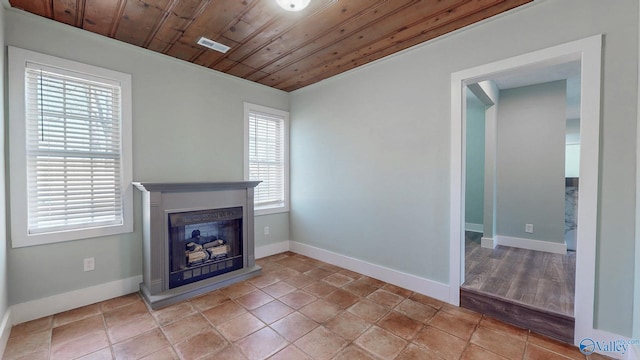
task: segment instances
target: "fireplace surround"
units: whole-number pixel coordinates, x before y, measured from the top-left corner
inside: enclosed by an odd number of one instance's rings
[[[162,183],[138,182],[133,185],[142,192],[143,272],[143,281],[140,285],[140,292],[152,309],[157,309],[257,275],[262,271],[255,263],[253,194],[257,181],[240,182],[192,183]]]

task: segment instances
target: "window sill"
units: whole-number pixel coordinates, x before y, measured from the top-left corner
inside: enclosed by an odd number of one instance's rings
[[[275,214],[282,213],[288,213],[289,211],[289,207],[287,206],[276,206],[272,207],[254,208],[254,216],[262,216]]]

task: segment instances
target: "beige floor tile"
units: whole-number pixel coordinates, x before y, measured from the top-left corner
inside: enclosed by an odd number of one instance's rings
[[[111,343],[115,344],[158,327],[158,325],[153,317],[149,314],[144,314],[139,316],[132,318],[125,322],[121,322],[114,326],[108,327],[107,332]]]
[[[406,340],[410,340],[421,330],[424,325],[421,323],[395,311],[391,311],[380,320],[377,325],[382,328]]]
[[[406,289],[401,287],[386,283],[382,288],[382,289],[390,292],[400,296],[404,298],[408,298],[412,293],[412,291]]]
[[[295,311],[288,306],[277,300],[271,302],[251,311],[253,314],[266,324],[270,324]]]
[[[185,317],[193,314],[197,312],[192,303],[187,301],[183,301],[174,305],[169,306],[156,311],[152,311],[151,313],[158,323],[158,324],[162,326],[181,319]]]
[[[17,337],[12,337],[8,340],[3,357],[3,359],[15,359],[28,356],[26,355],[34,354],[45,351],[48,352],[50,347],[52,330],[51,329],[32,333]]]
[[[432,307],[415,301],[410,299],[405,299],[399,305],[398,304],[394,310],[399,312],[411,318],[424,324],[427,324],[432,317],[439,311]]]
[[[52,345],[50,352],[50,359],[54,360],[61,359],[59,360],[74,359],[89,354],[109,346],[109,341],[105,331],[103,330],[97,332],[93,332],[58,345]]]
[[[219,291],[214,291],[195,298],[189,301],[196,309],[201,311],[205,311],[216,306],[221,304],[229,300],[229,296],[226,295]]]
[[[478,346],[473,344],[469,344],[465,350],[462,355],[461,360],[511,360],[491,352]]]
[[[441,360],[443,359],[435,354],[437,353],[432,352],[425,348],[416,345],[411,342],[398,356],[395,360]]]
[[[339,306],[340,308],[345,309],[358,302],[361,298],[345,290],[341,289],[337,289],[328,295],[323,297],[325,300],[333,303]]]
[[[303,290],[313,295],[320,297],[324,297],[328,295],[338,289],[338,288],[334,286],[321,281],[316,281],[304,287]]]
[[[67,311],[54,315],[53,320],[53,327],[57,327],[65,324],[83,319],[89,317],[101,314],[100,306],[101,305],[97,304],[90,305]]]
[[[526,348],[524,356],[524,360],[567,360],[568,358],[559,354],[553,352],[544,348],[532,344],[528,344]],[[585,358],[583,355],[583,359]]]
[[[348,312],[342,312],[324,325],[327,329],[348,340],[353,341],[372,325],[372,323],[366,321]]]
[[[111,360],[113,359],[113,355],[111,350],[110,347],[107,347],[86,355],[77,359],[78,360]],[[160,360],[165,360],[163,359],[157,359]]]
[[[541,335],[531,332],[528,338],[529,343],[542,347],[569,358],[578,360],[580,359],[584,359],[584,356],[579,350],[576,346],[571,345],[563,343],[545,336]]]
[[[353,281],[354,281],[354,279],[346,275],[345,275],[338,273],[334,273],[322,279],[322,281],[323,281],[333,286],[340,287],[342,287],[347,284]]]
[[[259,290],[254,291],[239,297],[235,301],[244,307],[249,310],[253,310],[274,300],[274,298]]]
[[[371,355],[364,350],[354,345],[349,345],[338,354],[333,360],[378,360],[372,355]]]
[[[482,318],[479,325],[504,334],[508,336],[515,337],[525,342],[528,338],[529,330],[520,328],[503,322],[493,318],[485,315]]]
[[[342,310],[336,305],[320,299],[301,308],[299,311],[306,316],[311,319],[319,323],[323,323],[331,319],[339,313]]]
[[[178,360],[180,359],[172,347],[168,347],[159,350],[140,359],[143,360]]]
[[[354,343],[369,352],[383,359],[394,359],[406,346],[408,342],[397,336],[377,326],[373,326],[358,338],[356,339]]]
[[[279,298],[280,301],[289,306],[297,310],[310,303],[316,300],[318,298],[314,296],[301,290],[297,290],[293,292]]]
[[[365,297],[376,291],[378,288],[375,287],[361,280],[357,280],[344,286],[343,285],[343,289],[348,291],[356,295],[361,297]]]
[[[266,293],[275,298],[279,298],[296,290],[296,288],[290,285],[283,281],[280,281],[261,289]]]
[[[332,358],[344,348],[348,343],[348,341],[336,335],[322,326],[315,329],[295,342],[295,345],[313,358],[319,360],[327,360]]]
[[[349,308],[347,311],[369,322],[375,322],[382,318],[385,314],[389,312],[389,309],[370,300],[366,299],[361,300]]]
[[[209,330],[213,327],[211,325],[203,315],[197,313],[188,316],[180,320],[171,323],[162,327],[162,329],[168,341],[172,344],[176,344],[204,331]]]
[[[144,315],[149,313],[148,309],[142,301],[136,301],[131,303],[114,309],[103,313],[108,328],[125,323],[138,316]]]
[[[45,317],[15,325],[11,328],[10,337],[18,337],[51,329],[53,325],[53,316],[45,316]]]
[[[262,274],[262,275],[252,278],[248,280],[252,285],[260,289],[261,289],[267,286],[277,283],[279,280],[278,278],[270,274]]]
[[[289,277],[283,281],[296,288],[301,288],[309,284],[314,282],[316,280],[302,273]]]
[[[238,347],[230,344],[218,352],[211,354],[198,360],[247,360],[246,356],[244,356]]]
[[[313,360],[312,358],[299,349],[294,345],[289,345],[268,359],[271,360]]]
[[[107,300],[100,303],[99,304],[102,312],[106,312],[122,306],[127,305],[133,302],[140,301],[142,300],[137,292]]]
[[[444,311],[440,311],[429,321],[429,325],[439,328],[439,329],[461,338],[464,340],[469,340],[476,327],[476,323],[470,321],[465,318],[461,318]]]
[[[126,341],[120,343],[113,346],[114,355],[116,359],[132,359],[141,358],[162,349],[171,346],[159,328],[146,333]]]
[[[417,293],[414,293],[408,297],[410,299],[419,303],[430,306],[437,309],[440,309],[445,303],[439,300],[432,298],[428,296]]]
[[[317,268],[317,267],[312,269],[305,272],[303,274],[315,280],[320,280],[328,276],[333,274],[333,273],[327,270],[321,268]]]
[[[374,292],[368,295],[367,298],[379,304],[388,308],[393,308],[404,300],[404,298],[400,296],[382,289],[379,289]]]
[[[269,327],[266,327],[240,340],[236,345],[249,360],[254,360],[265,359],[275,354],[279,351],[287,346],[287,341]]]
[[[216,326],[217,330],[227,339],[232,342],[234,342],[266,326],[264,323],[250,313],[246,313]]]
[[[224,338],[214,330],[210,329],[191,337],[186,340],[175,345],[174,347],[179,356],[183,359],[197,359],[209,355],[215,355],[226,346],[228,345]]]
[[[57,327],[52,330],[51,341],[52,346],[57,346],[65,343],[92,333],[105,331],[104,321],[102,315],[98,314],[84,319],[73,322]]]
[[[525,348],[525,342],[517,339],[506,336],[501,333],[483,327],[479,327],[473,334],[470,342],[490,351],[510,359],[518,358],[522,358]]]
[[[222,293],[230,298],[234,299],[251,292],[256,290],[257,288],[252,285],[247,281],[243,281],[220,289]]]
[[[444,359],[449,360],[458,359],[464,350],[467,344],[467,342],[457,337],[436,328],[429,326],[427,326],[421,330],[412,341],[416,344],[424,347],[433,352]]]
[[[227,301],[201,313],[215,326],[219,325],[227,321],[243,314],[244,314],[248,311],[239,305],[232,301]]]
[[[318,326],[319,324],[297,312],[295,312],[272,324],[271,327],[288,340],[292,342],[305,335]]]

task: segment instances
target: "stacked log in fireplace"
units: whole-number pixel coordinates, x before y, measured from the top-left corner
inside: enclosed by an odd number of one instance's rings
[[[185,254],[186,258],[185,259],[188,267],[200,265],[204,263],[223,260],[228,257],[229,247],[226,240],[217,238],[217,236],[204,237],[200,236],[200,231],[195,229],[192,233],[192,237],[189,242],[186,243]]]

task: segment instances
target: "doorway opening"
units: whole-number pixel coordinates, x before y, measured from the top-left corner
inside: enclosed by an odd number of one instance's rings
[[[460,286],[465,283],[465,203],[464,199],[466,174],[465,137],[467,131],[465,97],[468,88],[483,87],[487,95],[497,90],[485,85],[488,81],[518,74],[549,74],[550,70],[577,62],[580,67],[580,133],[581,147],[579,164],[580,172],[580,200],[578,204],[577,226],[575,230],[577,243],[580,250],[576,254],[575,289],[574,298],[580,298],[573,310],[575,321],[572,325],[575,332],[567,341],[576,342],[593,333],[594,293],[595,285],[595,252],[599,142],[601,50],[602,36],[596,36],[541,50],[452,74],[451,173],[451,223],[450,302],[460,305]],[[484,212],[482,241],[511,245],[523,239],[515,236],[506,236],[502,242],[496,231],[505,227],[497,223],[501,218],[495,216],[499,203],[496,197],[496,188],[485,184],[485,208],[487,203],[494,203],[494,209]],[[529,240],[529,245],[533,244],[533,250],[543,250],[552,252],[567,251],[564,238],[549,245]],[[536,224],[523,221],[523,230],[528,233],[540,229]],[[549,221],[538,220],[543,229]],[[560,219],[560,226],[564,229],[564,220]],[[535,246],[545,246],[547,249],[536,249]],[[488,176],[499,177],[498,172]],[[560,192],[565,193],[564,183]],[[562,198],[562,213],[565,206]]]

